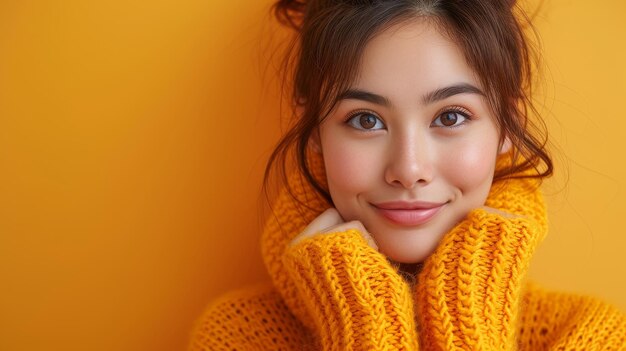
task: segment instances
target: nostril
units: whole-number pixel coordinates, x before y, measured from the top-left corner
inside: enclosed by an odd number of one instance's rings
[[[416,182],[410,181],[394,180],[393,183],[396,186],[408,189],[411,189],[420,181]]]
[[[385,171],[385,179],[387,183],[396,187],[401,186],[407,189],[412,189],[417,185],[424,186],[430,182],[432,177],[432,170],[429,165],[428,165],[423,162],[419,165],[415,164],[415,162],[407,163],[409,162],[395,162],[390,164]]]

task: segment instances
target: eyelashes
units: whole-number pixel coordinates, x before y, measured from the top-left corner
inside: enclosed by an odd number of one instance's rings
[[[472,116],[470,112],[466,109],[462,107],[458,106],[451,106],[453,107],[448,107],[440,111],[437,115],[435,119],[431,122],[431,126],[434,126],[448,128],[455,128],[460,126],[464,124],[468,121],[472,120]],[[459,116],[460,118],[461,121],[459,123]]]
[[[346,120],[345,123],[354,128],[359,130],[363,130],[368,131],[374,130],[387,129],[384,123],[380,117],[372,111],[364,110],[360,110],[351,113]],[[373,128],[379,126],[375,129]]]
[[[474,117],[470,111],[460,106],[448,106],[438,111],[435,115],[430,125],[431,127],[448,129],[457,128],[471,121]],[[382,119],[378,114],[370,110],[356,110],[358,111],[351,112],[345,120],[344,123],[349,126],[360,131],[371,132],[378,130],[383,130],[387,128],[384,121]]]

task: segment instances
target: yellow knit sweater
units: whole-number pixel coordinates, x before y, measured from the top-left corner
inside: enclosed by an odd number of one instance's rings
[[[536,247],[546,234],[547,227],[544,203],[535,180],[517,179],[493,185],[486,205],[514,215],[505,216],[479,209],[473,211],[444,237],[433,254],[426,259],[414,285],[409,284],[384,256],[369,246],[358,231],[352,230],[313,236],[292,246],[287,245],[312,220],[328,206],[298,174],[289,179],[297,203],[285,190],[277,199],[262,238],[262,251],[273,283],[248,288],[227,294],[212,302],[195,325],[188,350],[520,350],[626,350],[626,318],[619,310],[594,298],[547,291],[525,280],[529,262]],[[318,157],[313,163],[316,178],[324,182],[322,162]]]

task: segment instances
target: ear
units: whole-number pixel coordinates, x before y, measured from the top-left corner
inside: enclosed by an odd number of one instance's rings
[[[320,137],[319,130],[319,126],[316,126],[312,132],[309,138],[307,146],[314,152],[321,154],[322,152]],[[304,112],[304,103],[298,103],[295,108],[296,116],[299,118],[301,118]]]
[[[316,127],[313,131],[309,139],[308,145],[313,151],[317,153],[322,154],[321,142],[320,137],[319,131],[319,127]]]
[[[501,143],[498,152],[498,154],[504,154],[508,152],[509,152],[512,147],[512,143],[509,137],[507,136],[506,135],[504,139]]]

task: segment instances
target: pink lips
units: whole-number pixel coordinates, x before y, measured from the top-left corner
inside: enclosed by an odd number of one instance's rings
[[[421,201],[415,202],[395,201],[393,202],[389,202],[374,204],[373,205],[379,213],[390,221],[403,226],[414,226],[423,224],[427,222],[432,218],[443,208],[446,203],[441,203],[423,202]]]

